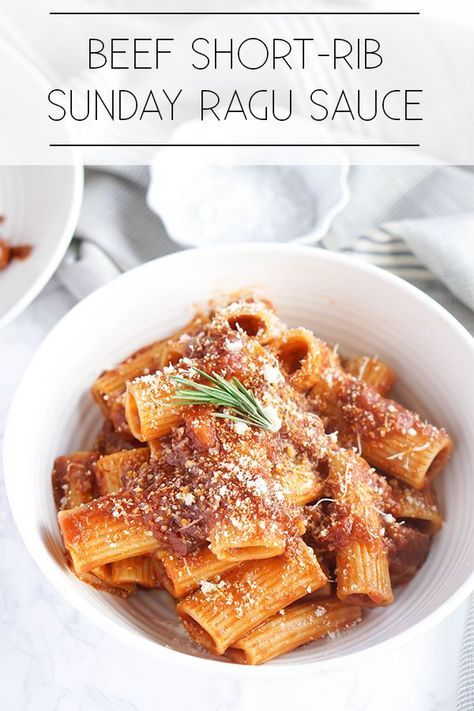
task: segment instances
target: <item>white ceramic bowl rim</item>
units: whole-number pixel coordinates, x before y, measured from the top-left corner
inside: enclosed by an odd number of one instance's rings
[[[0,329],[13,321],[41,292],[55,272],[59,265],[72,239],[79,215],[82,203],[84,180],[84,173],[83,166],[78,162],[72,164],[73,170],[73,199],[70,205],[67,219],[63,227],[62,233],[58,236],[58,240],[47,264],[12,307],[0,318]]]
[[[271,678],[282,674],[295,675],[313,673],[320,670],[348,668],[357,664],[366,662],[409,642],[438,623],[463,602],[474,588],[474,571],[453,594],[433,611],[411,627],[365,649],[348,653],[336,658],[301,664],[285,663],[256,667],[217,663],[212,660],[197,657],[162,646],[138,633],[125,630],[118,622],[108,619],[91,604],[70,588],[67,599],[85,616],[126,643],[154,654],[163,662],[187,665],[197,671],[220,673],[225,676]],[[362,272],[402,288],[424,304],[452,328],[474,354],[474,342],[467,330],[450,314],[431,298],[402,279],[372,265],[357,261],[349,256],[304,246],[264,244],[241,244],[178,252],[147,263],[118,277],[123,285],[138,271],[153,270],[156,261],[177,262],[189,258],[188,252],[198,251],[203,256],[246,251],[250,255],[264,257],[266,252],[276,251],[302,255],[308,259],[318,259],[328,262],[340,262]],[[15,450],[10,445],[11,433],[21,420],[22,413],[18,411],[17,403],[23,399],[23,389],[34,363],[34,358],[17,389],[7,420],[4,443],[4,468],[7,493],[15,522],[26,545],[40,569],[61,594],[65,594],[57,565],[37,539],[29,535],[17,511],[12,493],[12,482],[15,472]],[[38,349],[37,354],[48,348],[48,339],[62,328],[62,324],[71,314],[88,308],[109,286],[105,285],[78,304],[56,325]]]
[[[346,155],[341,149],[331,148],[330,153],[333,159],[326,165],[322,164],[312,166],[305,164],[296,167],[317,169],[331,167],[335,171],[330,180],[333,193],[330,203],[320,215],[309,230],[291,240],[290,244],[314,245],[326,235],[334,219],[349,204],[350,192],[348,181],[350,165]],[[166,201],[166,188],[164,194],[161,185],[164,176],[171,171],[176,171],[178,175],[181,169],[179,163],[176,163],[176,157],[166,147],[158,151],[151,165],[151,179],[147,194],[147,204],[163,221],[171,238],[179,245],[190,247],[201,247],[198,241],[186,238],[183,234],[179,234],[173,227],[173,213],[169,211],[169,207]],[[188,136],[188,127],[197,123],[191,120],[177,127],[171,136],[169,141],[184,141]],[[212,248],[211,246],[202,245],[203,249]],[[248,165],[256,164],[249,159]],[[323,131],[322,136],[327,132]]]
[[[50,256],[48,262],[16,302],[0,319],[0,327],[5,326],[16,318],[33,300],[43,289],[58,267],[72,237],[76,226],[82,204],[84,181],[84,169],[77,148],[71,147],[68,152],[73,173],[72,201],[69,207],[68,214],[61,233],[58,237],[57,243]],[[0,37],[0,51],[3,46],[7,48],[9,53],[25,68],[38,84],[40,84],[45,92],[49,91],[50,84],[39,68],[6,39]],[[65,129],[66,135],[70,135],[69,129]],[[23,166],[27,170],[29,166]],[[56,166],[52,165],[51,170]]]

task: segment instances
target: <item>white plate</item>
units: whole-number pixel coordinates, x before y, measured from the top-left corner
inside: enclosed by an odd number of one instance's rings
[[[191,250],[156,260],[125,274],[88,297],[65,316],[40,346],[14,398],[4,435],[5,475],[9,500],[17,526],[37,564],[70,603],[107,630],[155,655],[157,659],[242,677],[254,674],[264,677],[354,664],[410,639],[447,615],[472,590],[474,547],[474,485],[471,468],[474,457],[471,429],[474,416],[472,361],[474,353],[471,337],[447,312],[420,291],[386,272],[340,255],[301,246],[250,245],[208,250]],[[438,481],[445,526],[435,539],[427,562],[409,585],[397,591],[395,603],[386,609],[370,610],[362,624],[333,639],[307,645],[258,669],[234,666],[210,659],[189,641],[176,620],[172,603],[161,591],[143,591],[125,601],[97,591],[74,578],[65,565],[49,478],[54,457],[62,453],[90,446],[98,424],[98,413],[90,395],[90,385],[99,372],[140,346],[174,331],[189,319],[196,303],[203,303],[216,292],[251,286],[261,287],[290,325],[303,324],[347,351],[375,353],[392,364],[401,379],[397,395],[435,423],[445,425],[455,440],[455,454]]]
[[[4,165],[6,152],[21,140],[22,131],[11,110],[5,110],[0,112],[0,213],[6,217],[5,223],[0,226],[0,235],[16,244],[23,243],[31,244],[33,248],[31,256],[24,261],[16,260],[0,273],[0,327],[12,320],[33,300],[53,274],[66,250],[76,225],[82,198],[83,170],[73,149],[65,149],[61,155],[64,165]],[[0,39],[0,86],[8,88],[9,102],[15,104],[15,91],[18,99],[17,111],[26,111],[28,107],[18,108],[28,97],[33,102],[32,96],[46,96],[48,84],[42,75],[9,45]]]

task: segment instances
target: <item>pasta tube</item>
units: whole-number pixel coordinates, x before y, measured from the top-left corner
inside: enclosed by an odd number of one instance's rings
[[[210,534],[210,549],[218,559],[225,561],[241,561],[265,558],[281,555],[285,551],[286,543],[286,533],[272,521],[258,520],[246,520],[244,525],[237,518],[234,523],[230,520],[225,520],[214,525]]]
[[[285,331],[281,337],[274,345],[274,349],[281,368],[288,380],[296,389],[304,392],[314,386],[319,377],[321,351],[318,346],[318,341],[308,328],[294,328]]]
[[[438,532],[442,525],[442,520],[440,512],[438,508],[436,494],[433,488],[429,486],[423,490],[419,491],[396,480],[391,480],[391,504],[388,510],[395,518],[404,520],[411,519],[423,524],[424,531],[432,535]]]
[[[332,534],[335,542],[337,570],[337,595],[342,601],[363,606],[386,605],[393,601],[389,572],[387,552],[383,540],[384,531],[377,505],[378,501],[372,478],[372,473],[367,463],[351,450],[343,450],[328,453],[328,485],[331,496],[333,510],[334,526]]]
[[[385,399],[366,383],[344,372],[331,356],[331,350],[324,342],[317,340],[322,365],[317,382],[311,390],[310,398],[317,412],[326,418],[330,427],[339,431],[340,440],[347,446],[356,446],[361,454],[374,466],[386,473],[401,479],[417,489],[422,489],[440,472],[451,454],[452,442],[446,431],[421,420],[419,416],[394,401]]]
[[[72,560],[75,569],[82,573],[102,565],[133,556],[157,551],[158,544],[151,532],[146,528],[133,500],[127,495],[118,493],[96,499],[89,503],[69,510],[59,512],[58,519],[65,546]]]
[[[127,386],[125,405],[126,418],[132,433],[139,441],[145,442],[162,437],[170,431],[179,421],[181,407],[173,402],[173,397],[176,391],[175,384],[163,373],[159,372],[154,375],[144,376],[131,382]]]
[[[135,352],[115,368],[103,372],[92,386],[92,395],[106,418],[110,418],[110,406],[125,390],[127,382],[143,375],[156,372],[163,362],[163,352],[165,347],[163,341],[157,341]]]
[[[345,371],[357,379],[365,382],[374,390],[384,397],[388,395],[394,384],[396,377],[394,371],[385,363],[376,357],[366,356],[356,356],[349,359],[345,364]]]
[[[155,588],[160,586],[159,568],[158,561],[154,556],[141,555],[127,558],[117,561],[111,564],[111,576],[113,584],[119,586],[136,584],[148,588]]]
[[[56,508],[60,510],[72,508],[81,504],[90,502],[96,495],[96,481],[95,476],[97,457],[97,453],[80,451],[67,455],[57,457],[54,463],[52,475],[52,485]]]
[[[219,319],[224,319],[233,330],[240,329],[250,336],[255,338],[263,345],[267,344],[278,336],[281,332],[283,328],[283,324],[272,309],[262,301],[252,299],[247,301],[243,300],[234,302],[219,310],[218,315]]]
[[[180,598],[198,588],[201,581],[208,581],[238,565],[238,561],[228,560],[219,560],[209,548],[203,548],[192,552],[183,557],[167,554],[160,556],[162,569],[161,579],[163,586],[175,597]]]
[[[224,574],[218,583],[201,584],[201,589],[191,594],[178,603],[177,611],[190,635],[200,643],[219,654],[223,654],[227,648],[270,616],[306,594],[324,585],[326,578],[312,550],[300,540],[294,550],[289,551],[283,556],[245,563]]]
[[[232,645],[226,652],[226,656],[238,663],[253,665],[261,664],[311,641],[341,632],[361,621],[362,617],[361,608],[354,605],[345,605],[336,599],[318,602],[299,602],[281,611]]]
[[[102,496],[119,491],[122,487],[121,475],[126,471],[139,468],[141,464],[148,462],[150,455],[150,450],[146,447],[135,449],[125,450],[101,457],[97,460],[96,469],[96,475],[98,491],[99,495]]]

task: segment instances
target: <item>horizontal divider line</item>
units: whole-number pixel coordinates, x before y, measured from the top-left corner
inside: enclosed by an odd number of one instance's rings
[[[272,143],[259,144],[251,143],[247,144],[241,143],[222,144],[222,143],[189,144],[155,143],[56,143],[50,143],[49,147],[178,147],[182,148],[211,147],[303,147],[400,147],[420,147],[420,143],[382,143],[378,144],[372,143],[306,143],[296,144],[292,143],[288,144]]]
[[[300,15],[312,16],[323,15],[351,15],[355,16],[359,15],[363,16],[367,15],[390,16],[398,15],[403,16],[421,15],[419,11],[298,11],[210,11],[148,11],[50,11],[49,15],[141,15],[176,16],[195,16],[216,15],[229,16],[242,15],[240,16],[279,15],[293,16]]]

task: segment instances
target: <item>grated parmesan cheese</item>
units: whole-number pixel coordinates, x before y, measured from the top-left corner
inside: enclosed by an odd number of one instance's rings
[[[249,428],[247,424],[243,422],[239,421],[235,421],[234,424],[234,430],[238,435],[242,435],[246,433],[247,432]]]
[[[264,366],[263,371],[263,375],[265,379],[268,383],[272,384],[283,381],[283,377],[278,367],[272,365],[268,363]]]

